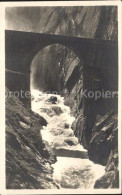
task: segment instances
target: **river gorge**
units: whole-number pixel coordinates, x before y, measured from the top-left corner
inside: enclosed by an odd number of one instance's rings
[[[36,90],[31,90],[33,99],[32,104],[32,110],[36,112],[42,116],[47,119],[48,125],[41,130],[42,139],[47,147],[47,149],[55,155],[57,160],[53,166],[54,170],[53,176],[54,180],[60,188],[68,188],[75,189],[79,188],[82,189],[93,188],[96,180],[104,175],[104,171],[105,167],[94,163],[88,159],[87,149],[86,151],[81,144],[80,145],[71,128],[72,122],[76,119],[70,115],[70,108],[64,105],[64,98],[59,95],[45,94],[41,92]],[[51,97],[57,100],[54,105],[52,101],[48,101],[52,98]]]
[[[118,149],[118,99],[117,95],[118,89],[118,35],[117,6],[88,6],[64,7],[60,7],[36,7],[6,8],[6,93],[11,95],[6,97],[6,188],[9,189],[119,189]],[[14,91],[19,93],[20,90],[30,93],[29,97],[22,97],[14,95]],[[107,98],[102,92],[112,92],[114,96]],[[102,96],[94,96],[94,94],[102,93]]]

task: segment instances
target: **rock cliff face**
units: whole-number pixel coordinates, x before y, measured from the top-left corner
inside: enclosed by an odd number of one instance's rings
[[[91,88],[94,90],[98,90],[103,88],[107,90],[117,91],[117,71],[113,65],[105,64],[104,70],[101,71],[102,67],[98,63],[97,70],[94,64],[94,58],[92,62],[88,58],[87,65],[89,65],[85,71],[83,69],[84,65],[70,49],[60,45],[54,45],[46,48],[39,52],[35,57],[32,62],[31,68],[33,81],[32,82],[35,87],[44,91],[56,91],[65,97],[65,103],[70,106],[72,113],[76,118],[76,119],[72,125],[72,128],[78,138],[80,143],[84,145],[84,147],[88,149],[89,153],[89,158],[95,162],[106,166],[106,172],[104,176],[97,181],[96,180],[95,188],[118,188],[118,148],[117,133],[118,135],[117,126],[117,98],[100,100],[101,104],[97,104],[88,100],[83,100],[82,95],[82,90]],[[97,38],[107,40],[117,40],[117,6],[97,6],[95,7],[55,7],[51,8],[45,7],[36,9],[32,8],[33,9],[24,8],[22,9],[6,8],[7,28],[15,30],[20,30],[38,32],[70,35],[88,38]],[[111,71],[111,77],[107,76]],[[94,79],[95,83],[90,82]],[[16,24],[14,27],[12,23]]]
[[[53,181],[52,176],[53,170],[51,166],[55,161],[54,157],[49,154],[44,145],[40,134],[40,130],[43,126],[48,124],[45,119],[37,114],[33,113],[32,110],[28,111],[24,108],[22,103],[15,96],[11,95],[11,97],[6,99],[6,174],[7,178],[6,183],[6,189],[36,189],[57,188],[56,184]]]
[[[10,8],[10,7],[6,8],[6,27],[7,29],[23,31],[29,31],[36,32],[60,34],[71,35],[88,38],[96,38],[113,40],[117,39],[117,7],[115,6],[87,6],[67,7],[64,6],[60,7],[20,7],[13,8],[15,7]]]
[[[94,64],[93,66],[86,69],[83,75],[83,62],[79,61],[78,57],[69,49],[59,45],[54,45],[46,48],[36,56],[32,63],[32,70],[35,64],[40,68],[34,69],[33,79],[35,75],[36,80],[34,82],[39,84],[38,87],[41,86],[44,91],[48,90],[55,91],[62,94],[65,98],[65,103],[72,109],[72,114],[76,117],[76,121],[72,124],[72,127],[81,144],[88,149],[89,153],[89,158],[95,162],[106,166],[106,174],[99,180],[95,183],[95,188],[106,188],[110,187],[114,188],[118,187],[118,156],[117,133],[118,135],[117,126],[117,98],[107,100],[105,99],[101,101],[100,107],[98,102],[97,106],[94,101],[89,103],[89,100],[83,100],[82,95],[82,90],[87,89],[100,90],[104,85],[104,89],[110,90],[117,91],[117,74],[114,70],[114,82],[115,86],[113,87],[110,82],[106,79],[106,84],[103,77],[101,77],[102,73],[100,71],[101,67],[98,63],[98,69],[94,68]],[[70,11],[74,17],[71,21],[69,16],[68,18],[67,27],[65,30],[65,25],[62,25],[62,22],[58,20],[56,25],[52,26],[50,21],[54,20],[53,19],[52,15],[56,15],[58,13],[58,9],[52,14],[50,19],[48,24],[46,25],[45,30],[48,29],[48,33],[52,32],[52,28],[54,33],[61,33],[90,38],[97,38],[115,40],[117,39],[117,7],[102,8],[98,7],[92,8],[86,7],[75,9]],[[43,69],[41,80],[37,75],[37,71],[39,75]],[[107,70],[102,74],[107,78]],[[96,79],[96,82],[93,86],[91,81]],[[51,86],[46,87],[45,83],[47,83]],[[112,67],[110,67],[108,72],[112,71]],[[84,108],[83,106],[83,101],[86,101]],[[113,79],[112,75],[109,79]],[[44,82],[42,85],[42,79]],[[57,80],[52,80],[55,78]],[[40,69],[40,73],[38,72]],[[48,73],[50,76],[49,78]]]
[[[94,187],[97,188],[118,188],[119,186],[119,179],[118,160],[118,128],[117,115],[115,111],[111,110],[111,111],[107,113],[102,117],[101,117],[96,121],[95,125],[92,130],[92,134],[89,146],[89,157],[91,160],[100,164],[106,165],[105,171],[106,171],[105,175],[98,180],[96,182]]]

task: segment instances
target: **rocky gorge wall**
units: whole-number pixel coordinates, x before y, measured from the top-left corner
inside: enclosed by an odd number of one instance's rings
[[[11,8],[7,7],[6,10],[6,29],[22,31],[28,31],[44,33],[62,34],[67,35],[72,35],[87,38],[96,38],[113,40],[117,40],[117,7],[115,6],[83,6],[67,7],[64,6],[60,7],[21,7]]]
[[[31,68],[34,87],[44,91],[56,91],[65,97],[65,104],[71,107],[72,114],[76,117],[76,121],[72,125],[72,127],[81,144],[88,149],[90,159],[95,162],[106,166],[106,174],[100,180],[96,181],[95,188],[114,188],[118,187],[118,148],[117,133],[118,135],[117,126],[117,98],[99,100],[97,105],[95,101],[91,101],[82,98],[82,90],[86,89],[99,90],[103,89],[108,90],[117,91],[118,89],[117,83],[118,79],[117,72],[117,65],[114,61],[109,64],[105,64],[105,67],[101,67],[100,60],[105,60],[101,53],[98,61],[93,57],[92,62],[90,55],[85,63],[87,67],[84,71],[84,62],[79,60],[75,54],[70,50],[60,45],[53,45],[44,49],[37,54],[32,62]],[[87,38],[95,38],[107,40],[117,40],[117,6],[111,6],[103,7],[97,6],[95,7],[60,7],[47,8],[47,7],[36,9],[36,15],[34,9],[22,8],[26,10],[26,12],[19,8],[11,10],[7,9],[7,15],[8,19],[7,28],[15,30],[23,30],[37,32],[71,35]],[[13,27],[13,21],[16,25]],[[12,21],[8,21],[10,17]],[[18,18],[16,21],[16,14]],[[90,82],[94,80],[94,83]]]
[[[84,71],[84,62],[79,60],[77,56],[70,50],[60,45],[53,45],[46,48],[36,56],[32,63],[32,69],[36,63],[39,68],[34,70],[33,79],[35,75],[36,80],[35,83],[42,87],[40,89],[46,91],[56,91],[61,94],[65,97],[65,104],[71,107],[72,113],[76,118],[76,121],[72,124],[72,128],[78,138],[80,143],[89,150],[89,158],[93,161],[102,165],[106,166],[106,172],[105,176],[95,183],[95,188],[107,188],[111,187],[115,188],[118,187],[118,146],[117,142],[118,138],[117,123],[117,97],[113,98],[105,99],[107,98],[99,99],[96,104],[96,101],[82,98],[82,90],[88,89],[95,91],[104,89],[105,90],[118,91],[117,81],[118,83],[117,70],[117,66],[116,62],[105,65],[105,67],[101,67],[100,60],[96,63],[93,59],[92,63],[88,55],[87,66]],[[80,36],[94,38],[108,39],[113,40],[117,40],[117,11],[116,7],[101,8],[95,7],[97,8],[83,8],[79,11],[77,10],[74,15],[72,9],[72,13],[74,20],[74,24],[72,18],[72,23],[67,23],[67,29],[75,35]],[[57,29],[58,29],[60,25],[62,30],[62,23],[58,22],[56,30],[55,31],[53,27],[53,33],[57,33]],[[103,57],[101,53],[100,59],[103,60],[104,56]],[[38,74],[44,75],[39,78],[37,75]],[[49,82],[49,86],[44,85]],[[91,19],[91,13],[93,17]],[[76,28],[79,31],[75,31]],[[93,84],[93,80],[95,81]]]
[[[49,153],[46,149],[41,137],[40,130],[42,127],[48,125],[45,119],[36,113],[35,113],[30,110],[26,110],[23,105],[17,97],[11,95],[6,97],[6,189],[43,189],[58,188],[56,184],[54,183],[52,178],[53,174],[53,170],[51,164],[55,162],[55,157]],[[5,90],[7,95],[9,93],[8,89]]]

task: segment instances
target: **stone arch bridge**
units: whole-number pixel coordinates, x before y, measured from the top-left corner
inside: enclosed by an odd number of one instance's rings
[[[116,41],[107,40],[93,39],[78,37],[69,36],[53,34],[36,33],[30,32],[15,31],[11,30],[5,30],[5,51],[6,85],[10,91],[18,91],[22,90],[25,91],[30,91],[30,66],[33,59],[36,54],[42,49],[47,46],[54,44],[61,44],[71,49],[78,56],[82,63],[83,67],[85,88],[91,88],[87,85],[89,79],[91,84],[95,77],[93,76],[96,70],[99,71],[100,78],[103,80],[103,88],[116,90],[118,81],[118,50],[117,52],[118,45]],[[25,104],[30,106],[30,102],[31,102],[29,98],[23,98],[19,97]]]

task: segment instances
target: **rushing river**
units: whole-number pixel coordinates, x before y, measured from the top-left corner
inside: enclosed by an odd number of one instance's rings
[[[44,117],[47,120],[48,124],[45,128],[45,125],[41,131],[42,138],[46,145],[46,147],[50,148],[51,152],[57,156],[57,162],[53,166],[54,170],[53,177],[55,181],[59,186],[61,188],[79,189],[84,189],[93,188],[95,181],[99,178],[104,174],[104,167],[100,165],[94,163],[88,159],[87,151],[78,143],[78,139],[74,135],[73,131],[71,128],[72,122],[76,119],[70,115],[70,108],[64,104],[64,98],[59,95],[45,94],[40,91],[36,90],[31,91],[33,97],[32,104],[32,110]]]

